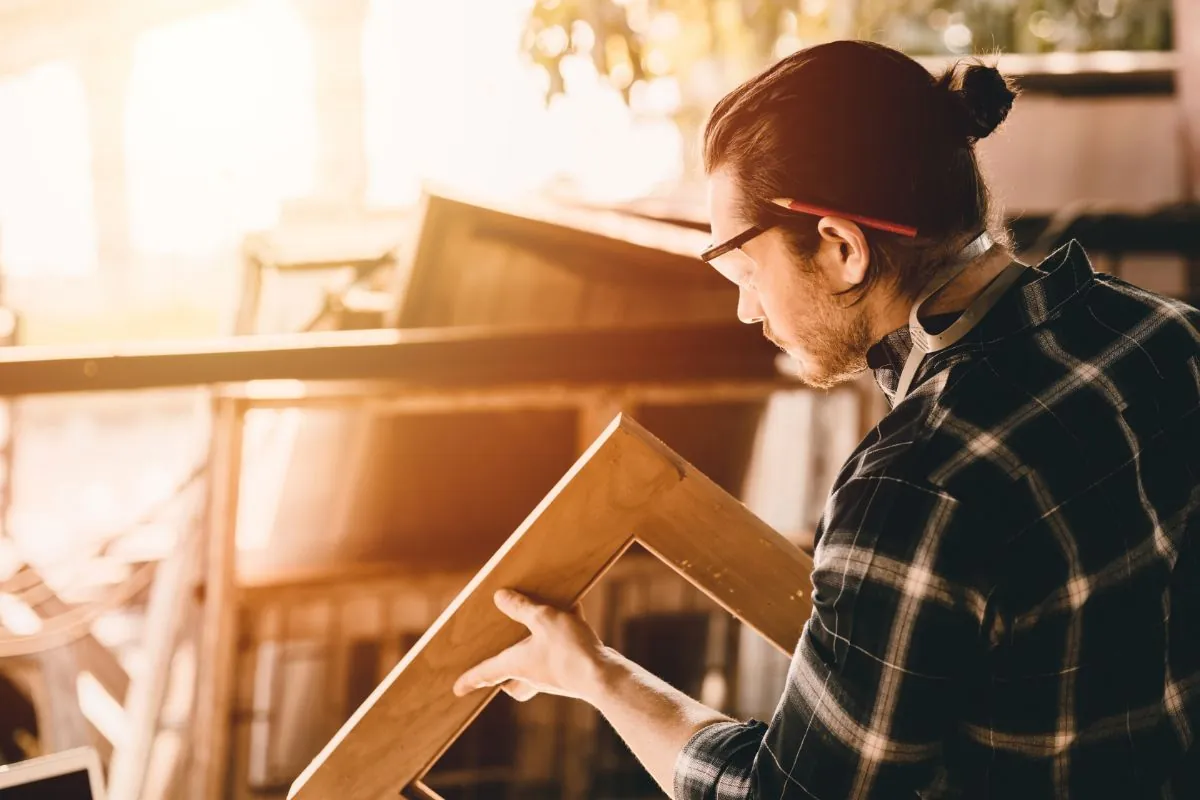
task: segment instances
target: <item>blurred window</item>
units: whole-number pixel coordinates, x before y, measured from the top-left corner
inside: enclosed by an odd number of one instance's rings
[[[71,277],[91,274],[97,269],[97,234],[93,206],[92,167],[84,86],[77,72],[67,64],[53,62],[0,82],[0,264],[5,275],[27,277]]]
[[[310,194],[314,183],[316,143],[316,111],[311,36],[303,21],[285,0],[253,0],[230,10],[206,14],[154,29],[142,35],[137,42],[128,97],[126,151],[129,178],[131,238],[141,253],[181,255],[223,251],[238,245],[244,232],[277,224],[283,200]]]

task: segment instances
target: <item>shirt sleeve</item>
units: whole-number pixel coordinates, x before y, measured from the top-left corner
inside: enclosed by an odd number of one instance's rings
[[[832,497],[820,529],[813,574],[813,610],[794,653],[784,691],[770,722],[718,723],[696,732],[680,753],[675,764],[674,791],[675,800],[741,800],[745,798],[856,798],[913,796],[916,791],[937,784],[943,742],[956,723],[954,708],[961,674],[977,649],[985,594],[968,586],[970,572],[960,567],[956,529],[963,526],[960,504],[940,490],[892,477],[858,477],[848,482]]]

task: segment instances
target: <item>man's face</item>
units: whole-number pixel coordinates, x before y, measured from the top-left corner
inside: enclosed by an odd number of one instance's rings
[[[798,375],[805,383],[818,388],[829,388],[866,369],[866,352],[873,342],[865,302],[850,307],[848,299],[834,295],[846,286],[841,278],[838,243],[825,241],[814,257],[801,260],[788,245],[780,228],[773,228],[747,242],[729,258],[719,258],[711,265],[739,288],[738,319],[747,324],[761,323],[766,337],[788,354],[798,364]],[[749,228],[751,223],[738,217],[739,188],[725,169],[715,171],[709,178],[709,210],[714,243],[724,242]]]

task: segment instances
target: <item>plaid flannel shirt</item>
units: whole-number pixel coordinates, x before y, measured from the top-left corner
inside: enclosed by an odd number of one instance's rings
[[[912,390],[857,448],[838,476],[817,532],[812,613],[792,658],[785,690],[771,720],[713,724],[694,734],[675,762],[676,800],[901,797],[1200,798],[1200,547],[1200,311],[1093,271],[1081,247],[1073,241],[1027,272],[962,342],[926,358]],[[870,353],[880,387],[891,397],[912,341],[904,328],[885,337]]]

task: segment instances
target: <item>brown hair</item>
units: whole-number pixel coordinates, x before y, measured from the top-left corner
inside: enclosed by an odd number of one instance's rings
[[[729,167],[742,193],[741,215],[746,223],[783,227],[793,248],[803,259],[815,253],[820,242],[813,217],[781,209],[770,201],[778,196],[917,228],[916,238],[864,227],[872,258],[858,298],[879,281],[890,281],[905,296],[914,297],[932,273],[948,263],[963,245],[986,228],[999,241],[1008,241],[1002,225],[992,214],[990,196],[974,152],[974,143],[990,134],[1007,117],[1017,91],[993,66],[957,63],[936,79],[916,61],[890,48],[864,41],[838,41],[795,52],[730,92],[714,107],[704,131],[703,150],[706,173]]]

